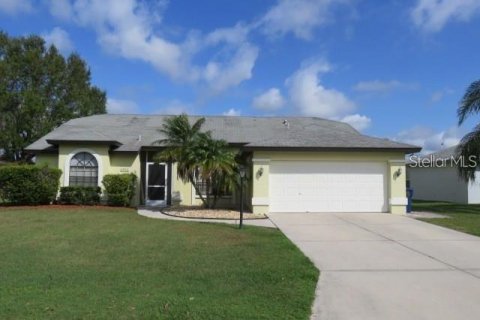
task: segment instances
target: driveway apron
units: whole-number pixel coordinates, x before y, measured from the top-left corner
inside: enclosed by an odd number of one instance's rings
[[[419,221],[408,217],[381,213],[270,213],[269,217],[277,227],[309,257],[321,272],[312,313],[312,319],[333,319],[338,320],[349,319],[417,319],[480,319],[480,238]]]

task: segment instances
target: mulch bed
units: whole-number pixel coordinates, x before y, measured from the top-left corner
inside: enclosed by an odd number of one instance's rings
[[[171,207],[162,209],[162,212],[168,215],[178,217],[186,218],[209,219],[227,219],[231,220],[240,218],[240,214],[238,210],[224,209],[207,209],[200,207],[184,207],[178,206],[176,207]],[[260,219],[264,219],[267,217],[264,215],[255,215],[249,212],[244,212],[243,218],[246,220]]]

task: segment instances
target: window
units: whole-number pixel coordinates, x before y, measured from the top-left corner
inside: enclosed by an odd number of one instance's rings
[[[200,192],[204,197],[207,193],[207,181],[203,179],[200,175],[198,171],[197,171],[195,180],[196,182],[196,186]],[[232,194],[231,190],[228,186],[224,186],[222,189],[217,191],[216,188],[211,186],[210,195],[218,194],[217,195],[217,196],[222,197],[228,197],[232,196]]]
[[[85,152],[81,152],[76,154],[71,158],[70,163],[69,182],[69,186],[91,186],[95,187],[98,186],[98,163],[96,159],[92,154]]]

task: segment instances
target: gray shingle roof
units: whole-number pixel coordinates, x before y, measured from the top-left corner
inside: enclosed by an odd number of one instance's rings
[[[366,136],[361,134],[349,125],[341,122],[309,117],[242,117],[206,116],[204,130],[210,130],[214,138],[223,139],[232,144],[242,144],[247,148],[291,148],[318,149],[401,150],[405,152],[416,152],[421,149],[416,146],[395,142],[390,140]],[[137,151],[144,147],[154,146],[154,141],[164,138],[157,130],[162,126],[164,119],[171,116],[161,115],[118,115],[104,114],[70,120],[26,148],[31,151],[41,151],[63,141],[107,143],[119,146],[114,151]],[[189,116],[192,122],[199,118],[199,116]],[[288,126],[283,124],[285,118],[288,122]]]

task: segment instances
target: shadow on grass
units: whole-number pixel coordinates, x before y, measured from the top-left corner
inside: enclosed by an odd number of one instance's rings
[[[480,204],[462,204],[447,202],[428,201],[418,200],[413,201],[413,211],[423,211],[439,213],[452,214],[465,214],[480,215]]]

